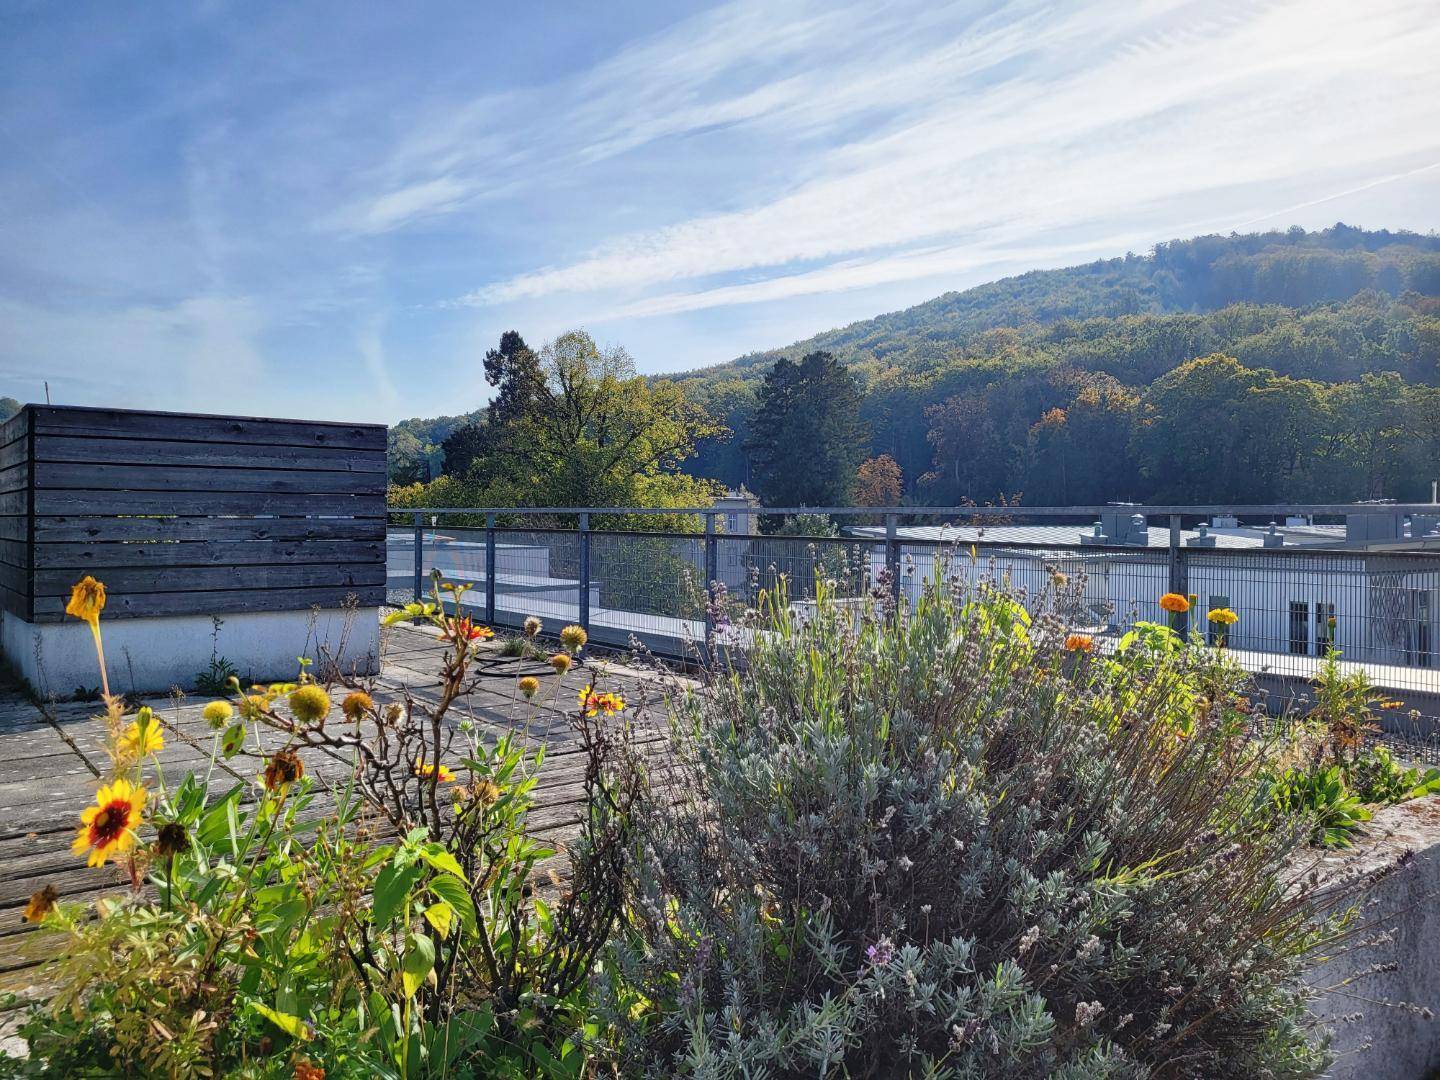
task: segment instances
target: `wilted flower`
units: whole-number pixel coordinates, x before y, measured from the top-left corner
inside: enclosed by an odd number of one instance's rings
[[[525,619],[523,625],[523,631],[526,637],[534,637],[538,635],[542,628],[542,621],[537,617],[532,615]]]
[[[353,722],[358,723],[367,712],[373,712],[375,708],[374,700],[366,693],[362,691],[354,691],[347,695],[343,700],[341,708],[345,717]]]
[[[228,701],[216,700],[207,704],[202,711],[202,717],[212,729],[218,730],[224,727],[230,720],[234,713],[233,707]]]
[[[501,790],[498,784],[487,776],[476,780],[470,784],[456,791],[456,797],[477,802],[484,806],[492,805],[500,800]]]
[[[89,852],[88,865],[100,866],[113,855],[121,855],[130,851],[136,843],[135,830],[139,827],[147,797],[145,789],[122,778],[102,787],[96,792],[96,805],[88,807],[81,814],[81,823],[71,850],[76,856]]]
[[[160,827],[153,848],[154,853],[160,857],[170,857],[181,853],[189,848],[189,840],[184,826],[177,822],[168,822]]]
[[[97,628],[99,616],[106,605],[106,590],[105,585],[87,574],[72,587],[71,597],[66,606],[65,613],[89,623],[93,628]]]
[[[1093,650],[1095,645],[1093,637],[1087,634],[1079,633],[1072,633],[1065,638],[1064,646],[1067,651],[1078,652],[1089,652]]]
[[[527,700],[531,698],[538,692],[540,685],[538,679],[532,676],[526,676],[519,679],[517,685],[519,690]]]
[[[571,624],[563,628],[560,635],[560,640],[570,653],[578,653],[586,644],[588,640],[588,634],[583,628],[577,625]]]
[[[1175,593],[1166,593],[1159,599],[1159,606],[1166,611],[1178,614],[1188,613],[1191,605],[1185,596]]]
[[[572,657],[567,653],[561,652],[553,655],[548,659],[551,666],[557,674],[562,675],[566,673],[570,668],[572,664]]]
[[[265,710],[269,708],[270,702],[269,697],[263,694],[253,693],[244,697],[240,702],[239,709],[242,718],[253,721],[258,719]]]
[[[290,693],[288,703],[291,711],[297,719],[304,723],[314,723],[323,719],[328,713],[331,707],[331,700],[324,688],[313,683],[302,686]]]
[[[39,923],[55,908],[59,893],[53,885],[47,885],[32,894],[23,912],[23,918],[26,922]]]
[[[296,752],[289,750],[281,750],[274,754],[267,763],[263,775],[264,788],[271,793],[282,793],[292,784],[299,781],[304,775],[304,765]]]

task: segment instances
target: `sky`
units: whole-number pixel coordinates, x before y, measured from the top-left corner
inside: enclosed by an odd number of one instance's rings
[[[385,422],[473,410],[488,398],[479,360],[512,327],[535,345],[576,326],[629,350],[644,373],[692,370],[1027,269],[1075,264],[1197,234],[1333,224],[1440,230],[1440,25],[1435,0],[1106,0],[1088,3],[788,0],[483,3],[47,3],[0,0],[0,395],[60,403]]]

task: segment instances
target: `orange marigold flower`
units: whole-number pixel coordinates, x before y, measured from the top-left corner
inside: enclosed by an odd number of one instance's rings
[[[147,794],[143,787],[122,778],[100,788],[96,794],[96,804],[82,811],[80,828],[72,845],[72,852],[79,857],[89,852],[88,862],[90,866],[101,866],[111,857],[128,853],[136,844],[136,831],[141,823]]]
[[[1187,598],[1182,595],[1174,593],[1166,593],[1159,599],[1159,605],[1163,610],[1179,614],[1189,612],[1190,604]]]
[[[1066,637],[1064,646],[1067,651],[1078,652],[1091,652],[1094,648],[1094,640],[1091,635],[1080,633],[1072,633]]]
[[[31,896],[23,914],[23,918],[26,922],[39,923],[54,909],[58,900],[58,892],[53,885],[46,885]]]

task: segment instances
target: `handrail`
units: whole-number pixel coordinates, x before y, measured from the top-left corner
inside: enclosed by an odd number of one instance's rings
[[[685,515],[727,513],[751,515],[774,514],[823,514],[835,516],[908,515],[1010,516],[1017,517],[1061,516],[1088,517],[1127,512],[1152,517],[1177,515],[1201,516],[1221,514],[1242,517],[1273,515],[1298,516],[1365,516],[1417,514],[1440,515],[1440,503],[1384,503],[1155,505],[1117,504],[1059,507],[989,506],[796,507],[737,506],[733,507],[530,507],[514,506],[486,507],[386,507],[389,514],[612,514]]]

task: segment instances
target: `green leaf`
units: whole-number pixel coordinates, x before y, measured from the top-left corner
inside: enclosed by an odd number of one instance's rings
[[[449,937],[454,922],[455,910],[448,902],[442,900],[434,903],[425,909],[423,913],[426,920],[443,937]]]
[[[466,876],[458,861],[449,851],[439,844],[428,844],[420,849],[421,857],[435,869],[447,873],[452,874],[463,882],[467,882]]]
[[[421,867],[414,865],[399,867],[393,862],[383,868],[376,877],[371,921],[380,929],[389,925],[402,908],[412,889],[422,872]]]
[[[407,996],[413,996],[435,966],[435,953],[433,941],[425,935],[411,933],[406,940],[406,949],[401,968],[403,989]]]
[[[447,903],[459,917],[463,927],[468,930],[474,930],[476,926],[476,911],[467,887],[461,880],[449,875],[440,875],[431,879],[428,884],[429,890],[439,898]]]
[[[283,1031],[295,1038],[303,1041],[311,1039],[311,1032],[308,1024],[303,1020],[291,1014],[273,1009],[261,1003],[252,1001],[251,1006],[257,1013],[277,1026]]]

